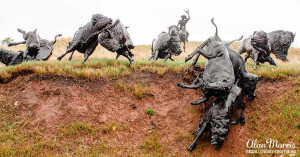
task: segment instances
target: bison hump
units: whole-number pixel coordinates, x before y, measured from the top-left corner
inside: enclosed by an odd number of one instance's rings
[[[105,31],[99,34],[98,39],[99,44],[110,51],[114,52],[124,47],[125,46],[130,47],[128,48],[133,47],[133,43],[129,34],[127,30],[124,25],[123,25],[119,19],[117,19],[107,30],[109,31]],[[109,34],[110,31],[110,36]]]
[[[156,51],[156,50],[163,51],[167,49],[168,49],[168,42],[170,39],[171,38],[169,34],[165,32],[163,32],[159,34],[157,39],[154,41],[153,46],[153,50]]]

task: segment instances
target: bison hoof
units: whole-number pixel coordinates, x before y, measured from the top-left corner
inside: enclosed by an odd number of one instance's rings
[[[131,65],[135,62],[134,61],[133,59],[132,62],[131,60],[129,65]]]
[[[61,57],[57,57],[57,59],[59,62],[62,58]]]
[[[186,84],[182,82],[181,82],[176,85],[179,87],[184,87]]]
[[[208,100],[208,98],[203,96],[199,99],[201,100],[193,101],[192,100],[191,105],[198,105]]]
[[[248,96],[250,100],[254,100],[252,99],[256,98],[256,95],[254,94],[252,94]]]
[[[245,119],[241,119],[240,124],[242,126],[246,125],[245,124]]]
[[[237,122],[236,121],[232,121],[231,124],[232,125],[237,125]]]
[[[191,105],[198,105],[202,103],[203,102],[199,100],[197,101],[193,101],[192,100]]]

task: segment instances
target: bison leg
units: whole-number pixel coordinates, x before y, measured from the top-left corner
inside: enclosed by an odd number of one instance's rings
[[[162,62],[166,63],[166,62],[171,56],[172,55],[168,54],[165,56],[165,60]]]
[[[84,59],[82,63],[82,64],[86,62],[86,61],[92,53],[93,52],[89,52],[84,54]]]
[[[245,125],[245,115],[244,117],[245,106],[246,104],[242,101],[243,97],[243,96],[238,97],[240,98],[236,98],[240,100],[238,100],[239,102],[238,103],[240,104],[239,109],[241,109],[242,110],[240,120],[239,118],[240,122],[240,125],[243,126]]]
[[[94,51],[88,51],[88,52],[84,54],[84,59],[82,63],[85,63],[89,57],[93,52]]]
[[[193,82],[191,85],[188,85],[182,82],[178,83],[177,85],[182,88],[193,89],[197,89],[203,86],[203,81],[202,74],[201,72]]]
[[[121,54],[117,54],[116,59],[118,59],[120,55]]]
[[[196,127],[195,138],[191,144],[189,145],[187,149],[190,151],[191,151],[195,148],[196,144],[197,141],[205,130],[207,130],[208,124],[211,119],[208,113],[207,112],[205,116],[202,120],[199,125],[199,126]]]
[[[245,55],[245,56],[244,60],[246,64],[247,60],[251,57],[249,55]]]
[[[19,42],[10,42],[8,43],[8,47],[9,47],[22,44],[26,44],[26,41],[23,41]]]
[[[208,94],[204,94],[202,97],[201,96],[199,100],[195,100],[191,102],[191,105],[198,105],[209,100],[210,96]]]
[[[28,49],[26,49],[23,56],[24,56],[24,59],[27,59],[29,51],[28,53]]]
[[[148,60],[150,61],[150,60],[154,58],[153,54]]]
[[[245,49],[240,47],[239,46],[238,52],[240,55],[244,53],[245,51]]]
[[[236,104],[238,105],[238,109],[242,109],[241,116],[239,120],[240,120],[240,125],[243,126],[245,125],[245,116],[244,118],[245,105],[246,105],[243,101],[244,94],[243,93],[237,97],[235,101]]]
[[[168,58],[172,61],[174,61],[174,60],[171,56]]]
[[[259,54],[258,53],[254,53],[253,56],[254,65],[253,69],[256,70],[257,68],[258,61],[256,60],[258,60],[258,56]]]
[[[209,42],[211,40],[207,39],[207,40],[203,42],[200,46],[198,46],[194,52],[190,54],[185,58],[185,62],[189,61],[191,59],[196,55],[197,55],[196,59],[194,61],[196,60],[197,63],[198,59],[199,55],[200,57],[199,50],[204,48]],[[193,63],[194,65],[194,62]]]
[[[192,63],[192,66],[195,66],[197,63],[200,56],[200,53],[198,53]]]
[[[191,59],[196,55],[199,55],[198,51],[198,47],[194,52],[190,54],[185,58],[185,62],[187,62]]]
[[[269,56],[266,58],[270,65],[275,65],[273,66],[279,67],[276,63],[271,56]]]
[[[17,31],[21,33],[22,35],[24,40],[25,40],[26,32],[25,31],[18,28]]]
[[[153,57],[153,62],[155,62],[158,58],[159,51],[157,50],[156,50]]]
[[[67,49],[65,53],[58,57],[57,56],[57,60],[61,60],[65,55],[76,50],[79,44],[80,43],[73,43],[75,44],[71,44],[73,45],[68,48]]]
[[[98,41],[97,40],[95,41],[89,45],[88,46],[88,47],[85,52],[84,57],[84,61],[81,63],[85,63],[86,61],[89,57],[95,50],[98,44]]]
[[[127,58],[130,62],[131,65],[134,61],[128,51],[125,51],[123,54],[123,56]]]
[[[72,59],[72,57],[75,51],[72,51],[68,59],[68,61],[71,61]]]
[[[245,125],[245,119],[244,115],[245,107],[243,108],[242,109],[240,120],[240,125],[243,126]]]
[[[200,57],[201,54],[200,53],[201,50],[210,43],[210,39],[206,39],[208,40],[204,41],[201,45],[196,48],[196,50],[185,58],[185,62],[189,61],[191,59],[196,55],[195,59],[193,61],[192,66],[196,65],[197,62],[199,57]]]

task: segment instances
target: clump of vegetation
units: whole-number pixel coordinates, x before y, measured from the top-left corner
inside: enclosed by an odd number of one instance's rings
[[[176,141],[180,142],[184,140],[187,140],[192,141],[194,137],[195,136],[190,133],[184,134],[183,132],[179,131],[177,131]]]
[[[94,128],[91,124],[87,124],[82,122],[80,122],[74,121],[76,122],[72,122],[68,128],[63,130],[64,134],[68,136],[70,136],[80,134],[88,134],[93,132],[94,131],[98,129],[96,128]]]
[[[1,41],[1,45],[4,46],[8,46],[8,43],[12,42],[15,40],[10,37],[7,37]]]
[[[150,152],[162,152],[163,150],[163,148],[161,144],[160,143],[160,135],[156,132],[158,131],[152,131],[149,136],[145,139],[145,141],[141,146],[141,148],[145,150],[145,151],[149,153]]]
[[[115,133],[121,129],[121,125],[117,122],[115,121],[111,121],[113,122],[109,122],[105,124],[102,128],[102,132],[106,134],[113,133]]]
[[[145,87],[144,85],[138,84],[136,84],[132,87],[134,88],[133,92],[135,97],[140,100],[145,96],[150,95],[152,95],[153,92],[151,88]]]
[[[107,122],[105,124],[96,127],[91,124],[86,123],[82,122],[74,121],[76,122],[72,122],[67,128],[63,128],[61,127],[60,129],[63,134],[62,136],[66,135],[67,136],[82,135],[86,135],[90,134],[91,135],[95,135],[103,133],[108,134],[112,133],[116,133],[117,131],[121,130],[122,127],[121,126],[118,122],[115,121]]]
[[[153,92],[151,88],[149,87],[145,87],[145,84],[140,82],[139,83],[129,84],[119,82],[118,81],[117,86],[120,92],[127,92],[132,93],[132,94],[136,99],[140,100],[145,97],[150,95],[151,96]]]
[[[154,110],[151,108],[150,108],[146,110],[146,113],[150,116],[152,116],[154,114]]]

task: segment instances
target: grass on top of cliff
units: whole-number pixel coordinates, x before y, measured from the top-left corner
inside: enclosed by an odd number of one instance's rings
[[[137,45],[133,51],[135,62],[130,67],[127,58],[121,57],[117,60],[114,59],[117,54],[108,51],[99,45],[94,53],[89,58],[86,63],[82,64],[83,59],[83,55],[77,52],[74,53],[73,59],[71,62],[67,61],[68,55],[61,61],[56,61],[56,58],[64,52],[70,38],[60,38],[55,45],[53,53],[49,61],[25,62],[19,65],[6,67],[5,65],[0,66],[0,80],[4,82],[10,79],[14,75],[28,70],[38,74],[51,74],[71,76],[91,79],[96,78],[115,77],[127,75],[136,70],[143,71],[148,71],[162,75],[168,72],[180,72],[182,71],[191,65],[191,61],[185,63],[184,58],[195,50],[202,42],[188,42],[186,52],[181,53],[181,55],[172,57],[176,60],[173,62],[169,60],[165,63],[163,63],[163,59],[160,59],[154,63],[147,60],[151,55],[150,45]],[[291,47],[288,56],[291,62],[285,63],[277,59],[272,55],[275,60],[280,67],[278,68],[267,63],[259,65],[257,70],[253,70],[253,62],[250,58],[245,66],[250,72],[268,78],[282,78],[294,75],[298,75],[300,72],[300,49]],[[12,47],[1,47],[3,48],[15,51],[25,49],[24,45]],[[231,44],[231,49],[237,50],[239,46],[238,42]],[[200,65],[204,65],[207,59],[200,57],[198,63]]]
[[[92,79],[97,78],[114,78],[119,76],[123,76],[130,75],[132,71],[138,70],[139,71],[148,71],[162,75],[169,71],[175,72],[179,72],[186,67],[190,66],[188,63],[184,63],[184,61],[179,61],[166,63],[162,63],[162,61],[158,61],[154,63],[146,61],[139,61],[130,65],[128,61],[123,60],[105,59],[100,59],[90,58],[86,63],[82,64],[82,60],[75,59],[70,62],[66,61],[42,61],[34,62],[36,61],[29,62],[25,62],[19,65],[13,66],[4,66],[0,67],[0,79],[4,82],[9,79],[14,75],[24,73],[27,71],[31,71],[37,74],[51,74],[67,76],[72,76],[82,78]]]

